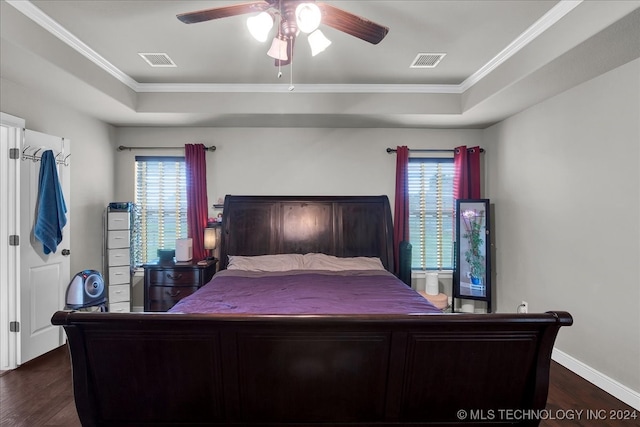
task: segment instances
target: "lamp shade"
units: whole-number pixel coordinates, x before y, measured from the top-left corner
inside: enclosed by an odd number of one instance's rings
[[[312,57],[322,52],[332,43],[319,29],[309,34],[308,38],[308,42],[311,48]]]
[[[249,17],[247,20],[247,26],[251,35],[257,40],[261,42],[265,42],[267,40],[269,33],[272,28],[274,23],[274,19],[268,12],[262,12],[255,16]]]
[[[214,228],[205,228],[204,231],[204,248],[208,250],[212,250],[216,248],[217,244],[217,240],[216,231]]]
[[[284,61],[288,60],[287,47],[287,41],[284,39],[277,36],[273,39],[272,44],[267,54],[269,56],[280,61]]]
[[[297,25],[300,31],[306,33],[310,33],[317,29],[321,22],[322,15],[320,10],[318,6],[314,3],[302,3],[297,6],[295,14]]]

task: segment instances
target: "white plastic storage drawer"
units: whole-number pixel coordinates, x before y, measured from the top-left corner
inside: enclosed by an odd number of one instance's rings
[[[130,248],[123,248],[121,249],[108,249],[108,266],[117,266],[130,265]]]
[[[109,249],[116,248],[128,248],[130,244],[129,230],[117,230],[115,231],[109,231],[107,238],[107,246]]]
[[[108,298],[110,303],[125,302],[130,302],[130,288],[128,284],[123,285],[110,285],[108,288]]]
[[[129,212],[108,212],[107,224],[108,230],[125,230],[130,228],[130,216]]]
[[[131,311],[130,304],[130,302],[125,302],[109,303],[109,312],[120,313],[127,313]]]
[[[117,267],[109,267],[109,285],[124,284],[129,284],[130,280],[130,266],[119,266]]]

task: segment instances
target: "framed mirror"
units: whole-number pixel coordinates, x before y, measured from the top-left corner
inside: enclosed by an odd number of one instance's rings
[[[456,203],[456,262],[454,274],[453,293],[453,298],[487,301],[487,312],[491,312],[491,280],[489,199],[458,199]]]

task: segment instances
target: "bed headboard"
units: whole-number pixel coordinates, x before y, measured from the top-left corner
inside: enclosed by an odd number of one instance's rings
[[[387,270],[393,272],[393,227],[388,196],[245,196],[227,195],[224,204],[220,253],[220,269],[225,269],[228,263],[228,255],[240,255],[251,256],[271,254],[297,253],[301,254],[315,252],[343,257],[364,256],[379,257]]]

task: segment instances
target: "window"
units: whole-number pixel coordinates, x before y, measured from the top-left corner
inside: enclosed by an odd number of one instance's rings
[[[408,167],[409,217],[410,241],[412,245],[412,268],[426,270],[453,270],[455,230],[454,225],[454,216],[455,204],[453,194],[454,166],[452,158],[410,158]]]
[[[176,239],[187,237],[187,216],[186,173],[185,159],[181,157],[156,157],[136,156],[135,160],[136,176],[136,183],[135,200],[136,206],[134,262],[136,266],[158,259],[157,248],[174,249]]]

